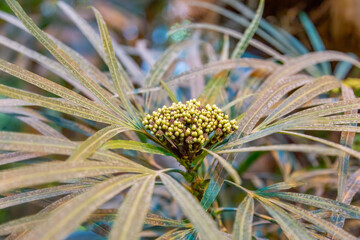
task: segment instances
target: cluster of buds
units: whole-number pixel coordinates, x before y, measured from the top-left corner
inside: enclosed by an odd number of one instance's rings
[[[201,106],[200,102],[194,99],[188,101],[184,104],[180,102],[178,103],[174,103],[169,107],[164,106],[151,114],[153,115],[147,115],[143,121],[143,124],[147,130],[165,145],[175,148],[180,154],[182,159],[191,159],[196,156],[196,155],[202,147],[207,147],[223,140],[231,133],[237,129],[236,122],[235,120],[229,121],[228,116],[221,111],[216,105],[212,105]]]

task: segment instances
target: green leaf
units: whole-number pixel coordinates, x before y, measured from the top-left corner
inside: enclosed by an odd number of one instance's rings
[[[41,222],[43,222],[49,215],[49,213],[44,213],[42,212],[40,213],[24,217],[7,222],[0,225],[0,235],[6,235],[17,232],[25,231],[30,228],[30,227],[35,226]]]
[[[248,45],[250,40],[254,35],[257,29],[261,19],[264,7],[264,4],[265,0],[260,0],[260,1],[256,14],[248,28],[246,30],[243,37],[237,44],[233,52],[231,57],[232,59],[239,58],[242,56],[246,49]]]
[[[223,167],[221,164],[217,164],[215,169],[212,175],[211,176],[210,181],[205,191],[200,203],[202,207],[206,210],[208,210],[211,205],[215,200],[220,191],[225,178],[224,176],[225,170],[224,172]]]
[[[47,79],[35,74],[20,67],[0,59],[0,70],[19,78],[27,82],[47,91],[73,102],[75,104],[87,108],[93,112],[96,116],[100,117],[105,114],[108,118],[113,120],[114,122],[118,121],[116,116],[115,116],[102,106],[95,102],[91,101],[77,93]]]
[[[75,192],[81,192],[87,189],[88,185],[82,184],[65,184],[67,185],[55,186],[57,187],[52,187],[36,190],[24,192],[25,193],[14,194],[6,197],[0,198],[0,209],[2,209],[13,206],[42,199],[63,195]]]
[[[196,99],[202,103],[210,104],[214,104],[216,100],[224,86],[226,86],[228,79],[228,72],[224,70],[223,70],[211,78],[211,79],[206,85],[203,91],[199,97]]]
[[[270,111],[272,106],[283,97],[288,93],[301,86],[309,82],[310,82],[311,78],[300,76],[292,76],[287,78],[283,78],[277,82],[261,91],[255,92],[257,98],[250,106],[244,114],[243,118],[239,121],[239,125],[240,133],[247,134],[251,132],[256,123]]]
[[[343,152],[337,149],[326,147],[320,145],[300,144],[283,144],[279,145],[262,146],[246,147],[238,148],[216,151],[220,154],[227,153],[250,152],[271,151],[280,151],[297,152],[314,153],[322,155],[335,156],[340,156],[344,153]]]
[[[64,239],[69,234],[75,230],[89,215],[104,203],[111,199],[122,191],[136,183],[144,179],[145,175],[129,175],[127,174],[112,178],[96,185],[91,189],[81,195],[77,196],[58,208],[51,214],[47,220],[35,226],[24,236],[27,239],[34,239],[43,240],[47,239],[58,240]]]
[[[54,98],[46,97],[36,94],[14,88],[10,87],[0,84],[0,94],[8,97],[22,100],[27,101],[33,103],[42,107],[48,108],[52,110],[62,112],[68,114],[95,121],[110,124],[120,124],[123,122],[119,119],[116,121],[103,115],[95,114],[91,111],[86,108],[72,104],[67,101],[62,101],[58,99]]]
[[[348,170],[349,166],[350,154],[344,153],[337,158],[338,166],[338,193],[337,200],[343,202],[346,188],[347,184]],[[342,145],[351,148],[354,142],[355,136],[355,132],[341,132],[340,144]],[[352,89],[342,85],[342,89],[343,100],[356,98],[354,93]],[[335,214],[330,218],[331,222],[334,222],[337,226],[342,227],[345,220],[344,216],[340,216]],[[343,116],[351,115],[353,114],[357,114],[357,109],[352,111],[346,112]],[[354,123],[350,125],[358,125]]]
[[[84,93],[85,95],[93,100],[96,99],[92,93],[85,87],[74,77],[58,62],[35,51],[28,48],[27,47],[9,39],[4,36],[0,36],[0,44],[1,44],[8,48],[18,52],[38,63],[46,69],[61,77],[62,78],[77,89]]]
[[[118,211],[118,215],[113,225],[109,238],[111,240],[121,239],[122,240],[134,239],[135,240],[140,238],[139,233],[141,232],[147,212],[151,202],[154,186],[156,175],[147,177],[144,181],[141,181],[135,184],[128,193],[126,197]]]
[[[163,235],[158,238],[155,239],[158,240],[174,240],[187,239],[186,237],[193,233],[193,231],[192,229],[186,230],[182,230],[174,229],[167,232]]]
[[[302,182],[297,182],[293,181],[289,180],[291,181],[277,183],[257,190],[255,192],[273,191],[285,190],[296,187],[301,186],[306,184]]]
[[[57,4],[60,8],[71,20],[79,29],[89,41],[104,61],[106,61],[106,57],[102,45],[101,39],[98,33],[93,29],[91,25],[87,22],[70,6],[62,1],[57,2]],[[128,54],[119,48],[121,47],[117,45],[116,42],[113,42],[115,52],[126,68],[135,78],[139,79],[143,79],[143,75],[140,68],[137,64],[131,57],[127,55]],[[125,86],[129,89],[131,89],[131,86]]]
[[[107,141],[111,138],[119,133],[129,130],[128,128],[120,126],[113,125],[104,128],[100,130],[85,141],[80,144],[74,151],[68,159],[67,161],[82,161],[91,156],[97,150]]]
[[[316,28],[305,12],[300,12],[299,14],[299,18],[301,22],[304,27],[310,41],[314,50],[317,51],[324,51],[326,50],[323,42],[319,34],[316,29]],[[330,75],[331,73],[331,66],[329,62],[323,62],[325,63],[321,63],[321,67],[324,74],[326,75]]]
[[[282,229],[287,237],[292,240],[301,240],[308,239],[315,240],[315,239],[299,222],[288,214],[282,209],[273,204],[268,200],[260,197],[257,197],[257,198],[265,209],[269,212],[271,216],[275,219]]]
[[[0,149],[8,151],[25,151],[31,153],[39,153],[52,154],[67,155],[71,155],[76,148],[78,147],[79,143],[57,138],[34,134],[19,133],[11,132],[0,132]],[[126,166],[130,166],[147,169],[141,165],[134,162],[122,156],[112,152],[108,151],[98,150],[90,157],[93,159],[106,162],[113,162],[119,165]]]
[[[323,76],[309,83],[297,90],[283,101],[278,107],[274,109],[264,121],[261,125],[263,125],[281,117],[301,106],[303,104],[322,93],[332,90],[332,89],[340,87],[340,82],[333,77],[327,76]]]
[[[120,98],[122,104],[124,104],[125,108],[132,118],[132,120],[138,120],[133,108],[130,103],[124,90],[124,86],[128,86],[129,81],[130,81],[128,76],[126,72],[118,62],[115,55],[109,32],[102,16],[95,8],[93,8],[97,21],[99,28],[102,41],[106,57],[106,62],[111,74],[114,84],[116,91]],[[124,118],[127,118],[126,114],[123,114]]]
[[[254,201],[252,197],[248,195],[247,195],[240,205],[238,206],[233,229],[233,235],[232,239],[235,240],[251,240],[252,238],[252,225],[254,210]]]
[[[146,216],[145,222],[144,223],[149,225],[156,226],[166,227],[185,228],[191,228],[192,226],[192,224],[178,221],[161,216],[156,214],[148,213]]]
[[[165,82],[161,80],[160,82],[162,86],[167,93],[172,102],[177,103],[178,103],[178,101],[176,97],[169,87]]]
[[[295,214],[305,220],[315,225],[316,227],[321,229],[330,234],[332,234],[333,239],[344,240],[354,240],[358,239],[354,236],[345,231],[339,227],[319,217],[311,212],[298,207],[295,207],[290,204],[275,200],[270,200],[270,201],[283,208]]]
[[[4,170],[0,172],[0,193],[7,192],[11,190],[36,185],[58,181],[63,181],[76,178],[81,178],[98,176],[107,174],[123,172],[144,173],[146,171],[131,167],[124,167],[114,163],[102,163],[85,161],[87,162],[53,162],[37,164],[8,170]],[[149,169],[148,173],[152,171]]]
[[[284,192],[258,192],[259,195],[269,197],[275,197],[287,200],[304,204],[324,209],[339,213],[347,214],[351,217],[356,219],[360,219],[360,210],[356,207],[340,202],[331,199],[325,198],[320,197],[307,194],[298,193]]]
[[[170,156],[176,157],[175,155],[166,149],[162,147],[153,145],[154,144],[138,142],[129,140],[112,140],[107,142],[103,145],[102,149],[122,149],[135,150],[141,152]]]
[[[194,196],[183,187],[179,183],[169,176],[165,174],[159,174],[162,181],[174,198],[177,201],[184,213],[190,220],[194,225],[202,238],[209,240],[214,240],[223,239],[222,236],[215,223],[211,218],[204,210]]]
[[[239,176],[237,172],[228,161],[216,153],[204,148],[202,149],[209,153],[215,158],[219,161],[219,162],[229,174],[232,177],[236,184],[240,184],[241,182],[240,176]]]
[[[280,131],[279,133],[296,136],[304,138],[318,142],[329,146],[340,150],[349,154],[359,159],[360,159],[360,152],[359,152],[347,147],[333,142],[323,139],[309,135],[295,132],[289,131]]]
[[[100,100],[104,103],[115,112],[121,115],[124,113],[116,106],[116,101],[111,98],[108,93],[97,84],[76,62],[76,61],[57,45],[49,36],[39,29],[29,16],[26,15],[26,14],[18,2],[14,0],[6,0],[7,3],[12,10],[25,26],[38,41],[65,67],[87,88]]]

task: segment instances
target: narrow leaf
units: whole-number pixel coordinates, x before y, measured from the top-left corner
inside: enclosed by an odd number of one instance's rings
[[[131,189],[128,193],[120,208],[119,209],[117,218],[114,223],[109,238],[111,240],[115,240],[120,239],[124,240],[131,239],[139,239],[139,233],[141,232],[147,212],[151,202],[154,185],[156,176],[149,176],[143,181],[136,183]]]
[[[107,141],[114,136],[129,129],[124,127],[113,125],[104,128],[100,130],[85,141],[80,144],[74,151],[68,159],[67,161],[82,161],[91,156],[97,150]]]
[[[79,224],[83,222],[89,215],[104,203],[109,200],[122,191],[136,183],[144,178],[144,175],[126,175],[128,174],[114,177],[95,186],[90,190],[78,196],[56,209],[47,220],[38,225],[33,228],[25,235],[26,239],[33,239],[44,240],[46,239],[59,240],[63,239],[77,228]]]
[[[103,175],[120,172],[145,172],[133,167],[123,167],[113,163],[84,162],[76,163],[78,162],[52,162],[50,163],[44,163],[7,170],[0,171],[0,193],[7,192],[11,190],[36,185],[58,181],[63,181],[76,178],[82,178]]]
[[[216,153],[204,148],[202,149],[209,153],[215,158],[219,161],[219,162],[229,174],[234,180],[236,184],[240,184],[241,182],[240,176],[239,176],[237,172],[228,161]]]
[[[120,98],[122,104],[124,104],[125,108],[132,118],[133,120],[137,119],[129,100],[126,95],[124,90],[124,86],[128,86],[129,78],[126,72],[122,67],[122,66],[118,64],[114,51],[109,32],[102,16],[94,7],[93,9],[96,17],[100,32],[104,50],[106,57],[106,62],[111,74],[114,84],[116,91]]]
[[[232,59],[239,58],[242,56],[246,49],[248,45],[251,38],[252,38],[256,31],[260,22],[262,15],[264,7],[264,4],[265,0],[260,0],[260,1],[256,14],[248,28],[246,30],[242,39],[237,44],[233,52],[231,57]]]
[[[37,190],[29,191],[22,193],[16,194],[9,196],[1,198],[0,199],[0,209],[1,209],[21,204],[29,202],[52,197],[63,195],[75,192],[80,192],[85,190],[89,186],[82,184],[68,184],[64,185]]]
[[[307,194],[298,193],[284,192],[262,192],[258,195],[270,197],[276,197],[287,200],[304,204],[324,209],[339,213],[347,214],[351,217],[356,219],[360,219],[360,209],[356,207],[330,199],[311,195]]]
[[[204,210],[199,203],[190,192],[189,192],[176,181],[169,176],[165,174],[160,174],[161,179],[162,181],[168,189],[180,206],[184,213],[190,220],[194,225],[202,238],[209,240],[215,240],[222,239],[222,235],[217,228],[214,222],[208,214]]]
[[[95,121],[100,122],[111,124],[116,123],[122,123],[121,121],[117,121],[110,119],[106,116],[92,113],[91,111],[87,109],[71,103],[63,101],[53,98],[46,97],[36,94],[14,88],[10,87],[0,84],[0,94],[8,97],[26,101],[33,103],[40,106],[48,108],[52,110],[57,111],[84,118]]]
[[[102,148],[105,149],[123,149],[134,150],[147,153],[163,155],[168,156],[175,156],[174,154],[170,152],[166,149],[162,147],[156,146],[152,144],[139,142],[128,140],[112,140],[105,143]]]
[[[238,206],[233,229],[233,235],[232,239],[235,240],[251,240],[252,238],[252,225],[254,210],[254,201],[252,197],[248,195],[247,195],[240,205]]]
[[[65,51],[59,48],[59,47],[49,36],[39,29],[29,16],[26,15],[26,14],[18,2],[14,0],[6,0],[7,3],[12,10],[25,26],[38,41],[62,64],[87,88],[100,100],[117,113],[122,114],[121,110],[116,106],[116,102],[110,98],[109,94],[96,83],[76,62],[76,61],[69,56]]]
[[[282,209],[273,204],[268,200],[263,198],[258,198],[258,199],[262,205],[278,223],[285,234],[289,239],[295,240],[299,240],[308,239],[315,240],[315,238],[295,219],[288,214]]]
[[[178,101],[175,95],[171,90],[167,84],[163,81],[161,80],[160,82],[162,86],[167,93],[172,102],[177,103],[178,103]]]
[[[295,207],[290,204],[275,200],[271,200],[272,202],[281,207],[295,214],[305,220],[315,225],[316,227],[321,229],[332,235],[334,239],[343,240],[356,240],[357,238],[342,229],[335,225],[319,217],[311,212],[298,207]]]

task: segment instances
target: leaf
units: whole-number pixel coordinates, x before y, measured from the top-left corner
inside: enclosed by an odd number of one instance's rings
[[[93,100],[96,99],[92,93],[86,88],[75,78],[60,64],[58,62],[43,55],[22,45],[15,41],[13,41],[3,36],[0,36],[0,44],[1,44],[8,48],[18,52],[38,63],[45,68],[50,71],[64,79],[67,82],[85,94],[85,95]],[[1,16],[1,11],[0,14]]]
[[[122,114],[121,110],[117,107],[115,101],[111,99],[104,89],[103,89],[77,64],[75,60],[70,57],[64,50],[60,49],[58,45],[46,34],[38,28],[34,22],[26,14],[17,1],[13,0],[6,0],[7,3],[12,10],[15,14],[22,22],[25,26],[38,41],[65,67],[87,88],[100,100],[117,113]]]
[[[306,31],[310,41],[315,51],[324,51],[326,50],[321,38],[314,25],[309,18],[305,12],[301,12],[299,15],[299,18]],[[324,74],[326,75],[330,75],[331,73],[331,67],[330,63],[324,62],[325,63],[321,63],[321,67]]]
[[[320,143],[327,145],[334,148],[338,149],[351,155],[359,159],[360,159],[360,152],[359,152],[347,147],[333,142],[323,139],[309,135],[295,132],[289,131],[281,131],[278,133],[284,134],[296,136],[319,142]]]
[[[276,108],[270,114],[262,124],[262,125],[266,123],[270,122],[283,116],[294,110],[303,104],[322,93],[332,90],[332,89],[340,87],[340,82],[336,79],[332,77],[327,76],[323,76],[309,83],[297,90],[287,98]]]
[[[209,153],[215,158],[219,161],[219,162],[229,174],[233,179],[235,182],[235,183],[240,185],[241,181],[240,177],[237,172],[228,161],[216,153],[204,148],[201,148],[205,151]]]
[[[346,61],[351,63],[355,66],[360,67],[360,62],[346,54],[340,52],[334,51],[324,51],[320,52],[314,52],[308,53],[292,59],[288,61],[281,67],[276,71],[271,74],[266,80],[264,84],[259,88],[259,91],[262,91],[275,83],[280,79],[286,76],[289,76],[299,72],[306,68],[325,61]]]
[[[238,42],[233,52],[231,57],[232,59],[239,58],[242,56],[249,43],[249,41],[253,36],[255,33],[261,19],[264,7],[264,0],[260,0],[260,1],[256,14],[248,28],[246,30],[243,37],[240,42]]]
[[[91,101],[84,97],[60,85],[40,76],[26,70],[18,66],[5,61],[0,58],[0,70],[19,78],[27,82],[47,91],[59,96],[72,102],[83,107],[87,108],[97,115],[97,116],[106,115],[115,122],[117,121],[117,117],[113,115],[109,112],[103,107],[92,101]]]
[[[227,153],[249,152],[270,151],[280,151],[297,152],[314,153],[322,155],[334,156],[338,156],[342,155],[342,151],[333,148],[320,146],[321,145],[299,144],[284,144],[280,145],[260,146],[249,147],[235,148],[227,150],[221,150],[216,152],[220,154]]]
[[[0,225],[0,235],[5,235],[13,233],[22,231],[26,231],[29,227],[35,226],[46,219],[49,215],[49,213],[40,213],[36,214],[9,221]]]
[[[40,120],[29,117],[15,117],[18,119],[22,121],[38,131],[40,133],[46,136],[50,136],[55,137],[61,139],[67,140],[67,139],[64,135],[57,131],[56,130]]]
[[[174,44],[167,48],[167,50],[162,54],[151,68],[144,81],[145,88],[146,87],[151,87],[157,85],[161,80],[166,71],[173,62],[179,53],[190,46],[194,44],[194,42],[188,41],[183,41],[185,42],[181,42]],[[149,106],[150,102],[150,95],[146,93],[145,100],[145,106]]]
[[[240,59],[232,59],[223,61],[219,61],[211,62],[200,67],[189,70],[175,76],[169,78],[164,81],[170,86],[176,83],[187,81],[192,79],[196,76],[201,75],[218,73],[219,72],[226,69],[231,69],[239,67],[249,67],[258,69],[262,69],[271,71],[277,68],[277,64],[267,61],[259,59],[244,58]]]
[[[252,238],[252,225],[254,210],[254,201],[252,197],[248,195],[247,195],[240,205],[238,206],[233,229],[233,235],[232,239],[235,240],[251,240]]]
[[[89,23],[86,22],[82,17],[78,15],[74,9],[63,1],[59,1],[57,4],[60,8],[71,20],[79,29],[85,36],[89,41],[101,57],[105,60],[106,58],[99,34],[96,32],[94,30]],[[128,56],[124,51],[121,51],[120,47],[113,40],[114,48],[115,52],[119,58],[123,63],[127,69],[135,78],[139,79],[143,79],[142,73],[140,69],[137,65],[135,61]]]
[[[46,155],[48,154],[40,153],[33,152],[35,153],[23,152],[9,152],[11,153],[6,153],[0,154],[0,165],[3,165],[16,162],[30,159],[35,158],[41,157]]]
[[[122,67],[117,61],[114,51],[113,47],[107,27],[100,13],[94,8],[93,8],[97,21],[99,28],[102,41],[104,50],[106,57],[106,62],[111,74],[117,94],[119,95],[121,102],[125,107],[125,108],[132,118],[132,120],[137,120],[137,117],[124,90],[124,86],[128,86],[129,81],[130,81],[128,76],[126,72]],[[127,114],[123,114],[125,119]]]
[[[177,201],[184,213],[190,220],[194,225],[202,238],[209,240],[214,240],[223,239],[213,220],[210,217],[204,210],[198,202],[193,195],[186,190],[176,181],[169,176],[165,174],[159,174],[162,181],[174,198]]]
[[[257,190],[255,192],[272,191],[286,190],[292,188],[300,186],[305,184],[306,183],[293,181],[289,180],[291,181],[277,183]]]
[[[75,192],[80,192],[85,190],[89,186],[82,184],[65,184],[67,185],[55,186],[57,187],[52,187],[36,190],[24,192],[25,193],[14,194],[6,197],[0,198],[0,209],[1,209],[17,205],[46,198],[50,198],[53,197],[67,194]]]
[[[271,200],[272,202],[281,207],[295,214],[305,220],[315,225],[316,227],[321,229],[325,231],[330,234],[332,234],[335,239],[343,240],[347,239],[352,240],[356,240],[357,238],[345,231],[339,227],[325,220],[324,220],[311,212],[298,207],[295,207],[290,204],[275,200]]]
[[[149,87],[154,86],[159,83],[162,77],[167,69],[173,62],[179,53],[188,47],[194,44],[193,42],[187,41],[183,41],[185,42],[181,42],[174,44],[167,48],[167,49],[158,59],[152,67],[149,72],[144,81],[146,87]]]
[[[125,199],[121,205],[118,211],[118,215],[113,225],[112,230],[109,237],[110,240],[121,239],[125,240],[130,239],[139,239],[139,233],[141,232],[147,212],[151,202],[154,186],[156,175],[148,177],[143,181],[136,183],[131,189],[128,193]]]
[[[89,215],[104,203],[109,200],[122,191],[136,183],[144,179],[145,175],[126,175],[117,176],[96,185],[91,189],[81,195],[77,196],[58,208],[51,214],[47,220],[39,224],[30,230],[24,237],[27,239],[35,239],[44,240],[46,239],[59,240],[63,239],[77,228],[79,224],[83,222]]]
[[[85,108],[63,101],[53,98],[46,97],[36,94],[14,88],[10,87],[0,84],[0,94],[8,97],[22,100],[30,102],[43,107],[48,108],[52,110],[61,112],[95,121],[100,122],[111,124],[122,123],[121,121],[115,121],[103,115],[98,115],[93,113],[89,110]]]
[[[356,207],[343,203],[333,200],[312,195],[299,193],[283,192],[262,192],[258,195],[269,197],[277,197],[283,199],[300,203],[320,208],[328,210],[339,213],[346,214],[355,219],[360,219],[360,210]]]
[[[192,1],[188,4],[194,7],[201,7],[215,12],[226,17],[231,19],[239,24],[244,27],[248,27],[250,24],[248,20],[238,14],[214,4],[208,3],[210,2],[198,1]],[[268,42],[270,43],[278,49],[283,52],[287,52],[289,48],[289,47],[284,44],[281,44],[278,40],[274,38],[270,35],[262,30],[262,29],[258,28],[256,33]],[[290,47],[292,48],[291,44]]]
[[[214,104],[216,99],[219,95],[221,91],[228,81],[228,72],[224,70],[223,70],[211,78],[209,82],[206,85],[203,91],[199,97],[196,99],[202,103],[210,104]]]
[[[49,38],[60,48],[67,54],[80,66],[82,66],[83,69],[89,76],[102,85],[111,90],[112,86],[110,85],[106,75],[103,73],[96,67],[88,61],[78,53],[71,48],[64,44],[62,42],[50,35],[45,33],[45,35]],[[1,11],[0,12],[0,17],[11,24],[29,33],[30,32],[23,24],[19,19],[14,16]],[[85,87],[81,85],[83,90],[87,91],[89,97],[95,100],[94,95]],[[55,61],[55,63],[63,69],[67,69],[62,66],[62,65]],[[103,92],[110,97],[111,97],[110,93],[106,91]],[[65,70],[70,76],[72,71]],[[76,80],[77,82],[76,78],[72,77]],[[116,101],[118,99],[113,99]]]
[[[146,218],[144,224],[146,224],[154,226],[168,227],[183,228],[190,228],[193,226],[189,223],[181,222],[158,215],[150,213],[149,212],[146,216]]]
[[[256,92],[258,97],[250,106],[244,114],[243,118],[239,121],[239,136],[241,136],[241,133],[247,134],[251,132],[251,131],[257,123],[271,108],[278,101],[289,92],[311,81],[311,78],[302,76],[303,75],[297,76],[297,75],[289,77],[280,79],[277,83],[267,88],[262,92]]]
[[[355,195],[360,189],[360,169],[359,169],[352,174],[351,174],[348,180],[345,192],[343,196],[343,202],[349,205]]]
[[[138,142],[129,140],[110,140],[103,145],[102,149],[122,149],[135,150],[141,152],[170,156],[176,157],[173,153],[162,147],[153,145],[154,144]]]
[[[182,31],[188,29],[202,29],[209,30],[217,32],[222,33],[225,35],[227,35],[237,39],[241,39],[243,38],[243,34],[230,28],[227,28],[213,24],[203,23],[192,23],[190,24],[182,25],[178,27],[173,28],[172,27],[168,33],[168,35],[172,35],[173,34],[177,31]],[[250,45],[273,57],[284,62],[286,61],[286,58],[285,58],[279,53],[274,49],[259,41],[253,38],[254,39],[249,39],[249,45]]]
[[[338,166],[338,192],[337,201],[343,202],[344,198],[344,194],[346,189],[349,165],[350,155],[346,153],[344,153],[337,158]],[[354,142],[355,134],[354,132],[341,132],[340,144],[345,146],[351,148]],[[344,100],[356,98],[354,93],[352,89],[342,85],[342,94]],[[345,220],[344,216],[338,216],[335,214],[330,218],[331,222],[334,222],[336,226],[342,227]],[[358,113],[356,109],[352,111],[346,112],[343,116],[349,115]],[[353,120],[351,126],[356,126]]]
[[[193,233],[193,231],[192,229],[186,230],[182,230],[174,229],[167,232],[161,236],[155,239],[158,240],[176,240],[185,239],[188,235]]]
[[[45,153],[50,154],[71,155],[74,150],[80,143],[72,142],[67,140],[51,137],[44,136],[35,134],[17,133],[11,132],[0,132],[0,149],[10,151],[21,151]],[[93,154],[91,158],[97,160],[116,163],[116,164],[126,166],[130,166],[142,168],[146,168],[141,165],[134,162],[120,155],[113,153],[109,151],[98,150]]]
[[[176,97],[169,87],[165,82],[161,80],[160,82],[162,86],[167,93],[172,102],[177,103],[178,103],[178,101]]]
[[[220,164],[216,164],[216,165],[215,169],[210,178],[210,181],[208,185],[205,190],[203,197],[200,203],[202,207],[206,210],[208,210],[211,205],[216,199],[216,198],[220,191],[223,183],[225,179],[225,171],[223,170],[223,166]]]
[[[298,221],[289,215],[282,209],[273,204],[268,200],[260,197],[256,198],[259,200],[262,205],[270,214],[276,221],[289,239],[296,240],[311,239],[315,239]]]
[[[147,172],[133,167],[125,167],[112,163],[86,162],[51,162],[47,163],[44,163],[7,170],[0,171],[0,193],[7,192],[11,190],[36,185],[58,181],[63,181],[76,178],[82,178],[102,175],[121,172],[134,172],[142,173]]]
[[[304,118],[313,117],[327,116],[332,115],[338,113],[354,110],[356,110],[360,108],[360,99],[356,98],[356,99],[345,100],[313,107],[302,111],[300,111],[285,118],[277,122],[277,123],[281,123],[287,121]]]
[[[104,128],[100,130],[83,142],[79,145],[78,146],[67,160],[68,161],[82,161],[89,157],[107,141],[111,138],[119,133],[129,130],[128,128],[120,126],[113,125]]]

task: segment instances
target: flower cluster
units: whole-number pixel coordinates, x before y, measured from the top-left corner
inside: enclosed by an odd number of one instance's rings
[[[143,121],[144,126],[147,130],[164,144],[177,149],[183,159],[191,159],[197,154],[202,147],[207,147],[223,140],[231,133],[237,129],[236,122],[235,120],[229,121],[228,116],[221,111],[216,105],[212,105],[201,106],[200,102],[194,99],[188,101],[184,104],[180,102],[178,103],[174,103],[169,107],[164,106],[151,114],[153,115],[147,115]]]

